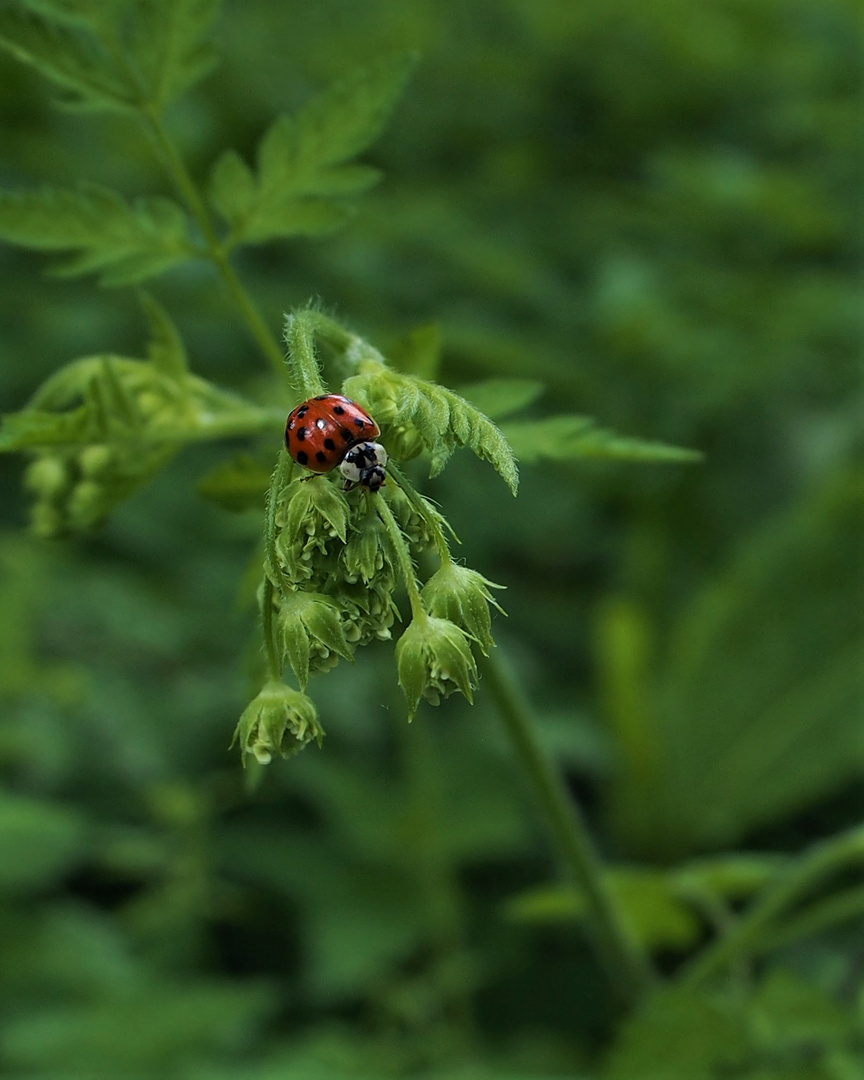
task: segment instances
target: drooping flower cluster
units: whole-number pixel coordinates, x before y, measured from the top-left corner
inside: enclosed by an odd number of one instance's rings
[[[398,676],[412,717],[423,698],[434,705],[458,690],[471,702],[478,675],[474,649],[484,654],[493,646],[490,605],[499,609],[489,589],[497,587],[475,571],[452,562],[447,539],[448,525],[440,512],[412,486],[397,464],[422,452],[429,456],[433,473],[440,470],[455,447],[466,445],[493,464],[513,488],[517,479],[511,452],[496,426],[465,400],[435,384],[390,369],[374,349],[315,311],[290,317],[287,335],[294,377],[301,394],[311,398],[323,392],[312,340],[314,333],[326,338],[355,370],[342,389],[373,416],[390,457],[387,483],[380,491],[342,490],[337,472],[309,477],[282,451],[270,486],[265,543],[265,585],[262,591],[263,623],[272,683],[280,684],[283,665],[289,665],[303,691],[311,674],[324,671],[372,641],[390,639],[399,611],[396,600],[404,589],[412,618],[395,645]],[[246,712],[237,733],[243,750],[261,760],[260,724],[251,723]],[[440,565],[424,584],[418,581],[416,566],[433,555]]]

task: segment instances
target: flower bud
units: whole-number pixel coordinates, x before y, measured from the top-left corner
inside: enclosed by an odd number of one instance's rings
[[[326,670],[336,663],[339,656],[351,659],[352,653],[340,620],[339,608],[335,602],[322,594],[298,591],[284,596],[279,606],[278,619],[284,652],[301,686],[305,688],[311,670]]]
[[[245,754],[252,754],[260,764],[268,764],[276,752],[286,759],[300,751],[306,744],[314,739],[320,747],[324,735],[314,703],[306,695],[275,680],[267,682],[257,696],[245,709],[236,728],[233,742],[239,742],[245,765]]]
[[[426,615],[416,615],[397,643],[396,654],[399,683],[405,694],[409,708],[409,719],[413,718],[421,697],[434,705],[457,690],[462,692],[469,702],[473,702],[473,689],[476,682],[477,670],[468,640],[463,630],[448,620]]]
[[[503,614],[503,610],[489,593],[490,588],[504,588],[488,580],[476,571],[447,560],[424,586],[421,596],[425,609],[433,616],[449,620],[462,629],[479,647],[486,656],[494,645],[491,633],[491,619],[490,604]]]

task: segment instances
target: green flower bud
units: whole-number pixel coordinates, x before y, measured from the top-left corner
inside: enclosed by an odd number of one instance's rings
[[[344,496],[332,483],[317,477],[307,482],[292,482],[279,495],[280,502],[276,515],[276,524],[279,531],[275,544],[277,555],[289,580],[298,583],[308,582],[314,575],[313,562],[318,562],[318,556],[326,555],[333,541],[338,539],[340,549],[347,539],[350,509]]]
[[[469,702],[473,702],[473,691],[477,675],[476,664],[464,631],[448,620],[430,616],[416,616],[396,644],[396,655],[399,683],[405,694],[409,708],[409,719],[413,719],[421,697],[434,705],[457,690],[462,692]]]
[[[252,754],[260,764],[268,764],[276,752],[286,759],[300,751],[306,744],[314,739],[320,747],[324,735],[314,703],[304,694],[272,679],[267,682],[257,696],[245,709],[237,726],[232,744],[239,742],[245,765],[245,754]]]
[[[58,454],[52,453],[40,456],[27,467],[24,477],[24,483],[27,488],[40,496],[48,498],[59,496],[63,493],[70,481],[69,471],[65,462]]]
[[[110,447],[103,444],[93,444],[82,449],[78,458],[79,467],[83,475],[89,478],[99,478],[107,473],[113,464],[114,456]]]
[[[389,566],[385,546],[386,542],[383,527],[377,515],[367,515],[360,523],[349,539],[342,552],[341,559],[344,570],[344,580],[351,584],[359,581],[366,584],[379,577],[384,570],[385,563]]]
[[[486,656],[495,644],[491,634],[491,619],[490,604],[503,614],[503,610],[489,593],[490,588],[505,588],[491,582],[475,571],[447,560],[423,587],[421,596],[425,609],[432,615],[453,622],[475,641]]]
[[[44,539],[54,539],[64,535],[66,531],[65,524],[61,511],[49,502],[40,502],[34,504],[31,509],[31,527],[34,534]]]
[[[110,508],[111,502],[101,484],[92,480],[84,480],[76,484],[70,494],[66,508],[70,524],[75,530],[85,530],[102,521]]]
[[[326,670],[335,665],[339,656],[351,659],[352,653],[340,620],[339,608],[335,602],[322,594],[298,591],[284,596],[279,606],[278,619],[284,653],[291,665],[300,684],[304,689],[308,681],[310,671]]]

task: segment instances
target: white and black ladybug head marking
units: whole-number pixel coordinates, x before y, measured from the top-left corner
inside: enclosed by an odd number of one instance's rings
[[[368,441],[357,444],[346,452],[340,464],[340,471],[344,479],[343,490],[349,490],[358,484],[374,492],[386,483],[384,467],[388,459],[387,452],[381,444]]]

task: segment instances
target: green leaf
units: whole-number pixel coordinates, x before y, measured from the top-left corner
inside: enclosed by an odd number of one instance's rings
[[[198,493],[204,498],[231,512],[239,513],[249,509],[261,509],[270,480],[271,471],[246,453],[229,462],[219,465],[199,480],[197,487]]]
[[[387,351],[387,360],[396,370],[425,379],[433,380],[437,378],[440,364],[441,342],[441,332],[440,325],[436,323],[429,323],[414,328],[393,343]]]
[[[493,378],[460,387],[459,393],[489,417],[496,419],[509,415],[531,404],[543,394],[545,387],[542,382],[530,379],[510,378]]]
[[[645,948],[683,948],[694,943],[700,935],[700,922],[689,905],[676,895],[673,885],[662,872],[638,868],[609,870],[608,881],[631,932]],[[583,921],[588,907],[584,893],[576,887],[563,885],[549,885],[530,890],[511,899],[507,905],[507,915],[516,921],[537,924]]]
[[[149,0],[137,6],[134,33],[129,35],[129,49],[148,87],[150,102],[158,109],[162,109],[210,71],[219,59],[212,45],[202,40],[218,10],[220,0]]]
[[[138,92],[130,73],[121,66],[92,34],[83,32],[81,28],[95,26],[98,18],[95,3],[70,4],[35,4],[43,13],[55,15],[65,26],[50,23],[9,7],[0,10],[0,45],[19,60],[34,67],[69,94],[64,103],[93,110],[126,111],[135,107]]]
[[[27,193],[0,192],[0,239],[32,249],[54,251],[73,250],[79,253],[52,271],[60,277],[71,277],[93,272],[99,273],[101,284],[111,286],[131,284],[155,275],[197,254],[188,239],[186,215],[176,203],[164,198],[141,199],[130,205],[119,193],[94,185],[87,185],[76,191],[49,188]]]
[[[738,1007],[719,998],[690,991],[686,993],[672,991],[655,995],[625,1026],[606,1063],[602,1080],[713,1080],[722,1075],[742,1075],[737,1069],[749,1056],[746,1019]]]
[[[67,869],[71,861],[81,854],[84,846],[84,823],[74,810],[39,800],[5,793],[0,798],[0,887],[7,891],[17,891],[45,885]]]
[[[588,417],[572,415],[560,415],[542,419],[510,422],[503,429],[518,458],[526,462],[545,460],[566,461],[582,459],[616,460],[649,463],[692,463],[701,461],[703,456],[699,452],[639,438],[622,436],[612,431],[595,426],[595,421]]]
[[[150,338],[147,351],[148,359],[156,369],[176,382],[182,385],[189,372],[188,360],[182,339],[173,321],[165,310],[153,297],[146,293],[142,293],[140,299],[150,326]]]
[[[361,69],[312,100],[295,115],[279,117],[263,136],[257,151],[257,168],[254,173],[234,150],[227,151],[215,162],[208,195],[231,229],[229,243],[260,242],[279,237],[320,234],[340,227],[349,209],[339,200],[361,193],[378,180],[378,170],[346,162],[369,146],[380,132],[415,61],[409,54],[398,54]]]
[[[850,602],[850,588],[859,573],[861,524],[864,506],[860,471],[844,471],[740,542],[740,549],[721,572],[688,603],[665,634],[667,653],[654,656],[650,679],[641,685],[648,722],[637,744],[619,723],[623,763],[612,811],[629,842],[654,856],[732,844],[741,836],[794,811],[864,774],[864,727],[860,724],[864,647],[858,606]],[[627,678],[619,637],[605,633],[599,650],[608,684]]]

